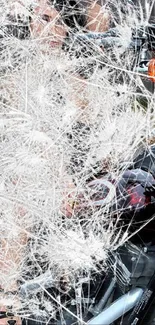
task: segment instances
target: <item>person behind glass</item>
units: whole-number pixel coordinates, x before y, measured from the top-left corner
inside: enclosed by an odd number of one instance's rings
[[[44,0],[38,0],[34,7],[32,6],[28,20],[28,24],[21,25],[18,30],[18,20],[16,25],[9,26],[8,30],[15,36],[21,39],[27,38],[34,39],[40,44],[47,44],[47,50],[53,51],[62,49],[65,40],[70,30],[75,31],[82,29],[86,31],[99,32],[107,30],[108,26],[108,15],[102,11],[100,5],[94,2],[91,3],[87,6],[81,3],[81,7],[73,0],[69,2],[64,2],[62,1],[56,2]],[[17,244],[16,240],[11,242],[9,246],[7,240],[1,240],[0,265],[1,270],[5,269],[5,273],[9,278],[10,270],[9,265],[16,265],[16,270],[19,271],[24,249],[28,240],[27,234],[23,230],[18,236],[18,242],[20,246],[20,251],[17,252]],[[18,297],[18,279],[13,279],[9,288],[5,286],[5,283],[0,283],[0,311],[4,311],[8,309],[5,303],[9,297],[10,293],[18,309],[20,305],[20,300]],[[14,6],[13,4],[10,15],[10,20],[16,21],[13,15]],[[18,212],[20,219],[27,212],[22,209]],[[19,317],[15,317],[16,325],[21,325],[22,321]],[[8,320],[5,318],[0,320],[0,325],[6,325]],[[21,8],[23,4],[16,0]]]
[[[108,30],[110,21],[108,11],[102,6],[95,1],[89,0],[85,2],[85,0],[81,0],[77,2],[74,0],[38,0],[28,7],[24,7],[24,3],[19,0],[12,3],[9,16],[8,14],[8,34],[11,34],[16,37],[22,39],[36,39],[40,43],[46,42],[51,48],[61,48],[65,41],[66,36],[71,33],[82,32],[103,32]],[[25,21],[22,20],[22,16],[19,11],[25,12]],[[16,11],[16,15],[14,15],[15,9]]]

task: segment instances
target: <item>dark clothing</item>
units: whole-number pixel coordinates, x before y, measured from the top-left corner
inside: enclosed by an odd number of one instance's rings
[[[90,127],[80,122],[78,122],[72,126],[72,128],[71,132],[67,134],[68,140],[71,146],[71,153],[72,151],[70,163],[67,169],[68,169],[69,174],[76,178],[80,177],[81,179],[81,174],[84,169],[87,158],[87,155],[89,151],[89,139],[91,130]]]

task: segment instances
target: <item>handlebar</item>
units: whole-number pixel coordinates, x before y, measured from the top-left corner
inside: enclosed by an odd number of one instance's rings
[[[95,32],[83,33],[79,33],[75,34],[71,40],[73,42],[72,44],[74,48],[74,44],[85,45],[85,44],[89,45],[93,45],[102,46],[107,49],[108,48],[110,48],[114,46],[121,47],[125,47],[126,49],[138,51],[140,50],[145,42],[149,44],[151,48],[155,41],[154,39],[155,35],[155,25],[153,24],[149,24],[146,26],[141,26],[132,31],[131,39],[127,40],[127,41],[122,38],[120,32],[117,28],[112,28],[107,31],[108,32],[100,33]]]
[[[101,47],[102,46],[106,49],[115,46],[120,47],[124,47],[124,45],[126,49],[138,49],[140,48],[142,44],[141,40],[129,41],[128,44],[125,44],[123,40],[123,39],[119,38],[121,37],[116,36],[118,37],[110,36],[106,36],[105,39],[103,34],[101,38],[101,35],[94,35],[94,38],[92,35],[82,34],[78,34],[76,38],[78,42],[87,42],[92,43]]]

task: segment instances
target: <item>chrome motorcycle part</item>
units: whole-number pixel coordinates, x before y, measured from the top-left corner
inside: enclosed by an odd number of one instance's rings
[[[111,282],[108,288],[101,299],[100,300],[98,304],[93,308],[90,309],[90,311],[94,316],[98,315],[102,311],[106,304],[114,289],[116,284],[116,278],[112,278]]]
[[[51,275],[51,272],[47,272],[49,271],[46,272],[40,276],[38,276],[38,277],[28,281],[21,285],[19,293],[21,297],[25,297],[31,293],[32,293],[43,290],[41,289],[44,288],[54,287],[55,283]]]
[[[126,294],[122,296],[111,304],[110,307],[109,307],[104,310],[97,316],[88,321],[88,325],[109,325],[111,324],[122,316],[129,311],[134,308],[140,299],[143,293],[143,289],[139,288],[134,288],[136,289],[133,289]]]

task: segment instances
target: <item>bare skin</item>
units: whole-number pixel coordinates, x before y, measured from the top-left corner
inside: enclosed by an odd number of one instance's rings
[[[101,7],[98,3],[94,2],[91,2],[93,3],[88,7],[87,16],[87,23],[86,28],[88,31],[97,32],[103,32],[107,31],[109,27],[110,17],[109,13]]]
[[[11,268],[15,266],[16,271],[18,274],[20,267],[20,265],[22,258],[24,248],[27,243],[27,235],[25,231],[21,231],[18,236],[18,240],[12,240],[10,244],[7,239],[6,241],[5,239],[1,240],[0,262],[0,268],[3,273],[3,269],[5,273],[5,277],[9,279],[11,271],[12,271]],[[4,288],[4,293],[0,293],[0,311],[7,311],[7,308],[4,302],[10,299],[5,293],[5,291],[16,291],[18,290],[18,286],[16,280],[17,279],[13,279],[11,284],[9,280],[9,288],[7,287],[7,283],[1,283],[1,288]],[[13,301],[13,309],[17,309],[20,308],[20,302],[17,295],[16,297],[16,295],[10,300]],[[3,318],[5,319],[0,319],[0,325],[7,325],[7,321],[12,318]],[[19,317],[13,317],[13,319],[17,321],[16,325],[21,325],[21,318]]]
[[[37,39],[39,43],[44,43],[48,44],[51,50],[57,48],[61,48],[62,45],[66,36],[68,29],[68,28],[64,23],[61,17],[59,12],[54,8],[52,8],[45,0],[41,0],[39,1],[38,2],[38,6],[34,9],[34,13],[30,24],[31,34],[32,38]]]

